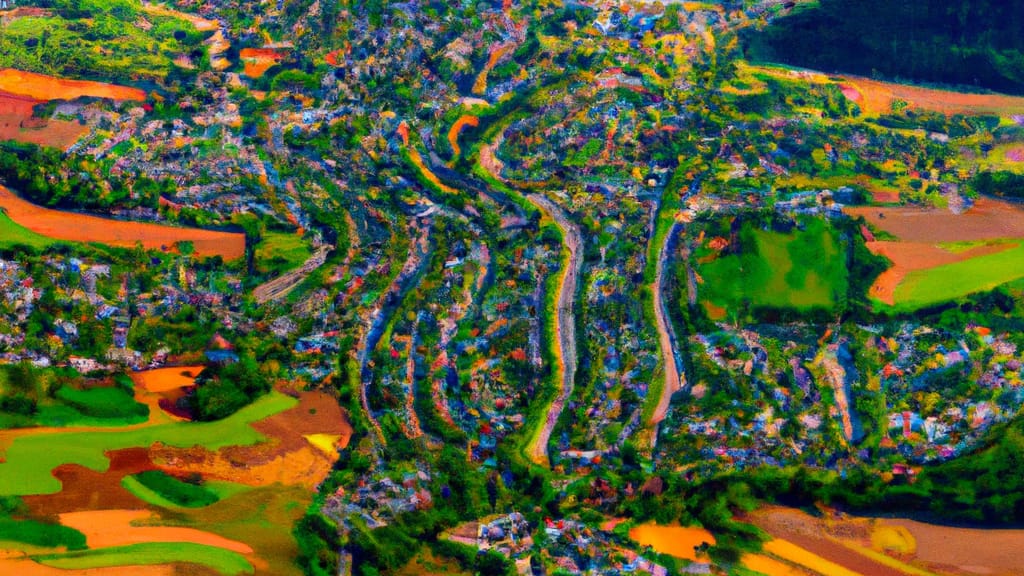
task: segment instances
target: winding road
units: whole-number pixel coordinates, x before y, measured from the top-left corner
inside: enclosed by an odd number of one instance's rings
[[[680,371],[676,356],[676,341],[674,331],[668,317],[667,306],[663,295],[665,266],[669,256],[671,243],[681,224],[675,221],[659,249],[655,279],[651,288],[659,338],[659,346],[663,357],[664,375],[664,383],[659,400],[650,421],[652,438],[650,446],[655,446],[658,434],[658,426],[665,417],[673,394],[683,387],[684,377]]]
[[[561,270],[560,289],[557,307],[556,329],[558,346],[558,372],[561,376],[562,385],[559,394],[548,409],[545,421],[537,433],[530,438],[527,453],[533,462],[540,464],[549,464],[547,448],[554,427],[565,405],[573,393],[577,361],[574,304],[576,290],[582,267],[582,241],[578,227],[570,221],[562,209],[546,197],[538,194],[531,194],[526,198],[545,215],[553,220],[562,233],[564,247],[568,252],[568,265]]]

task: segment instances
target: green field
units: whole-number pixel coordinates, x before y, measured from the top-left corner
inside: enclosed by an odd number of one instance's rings
[[[83,570],[95,568],[183,563],[201,564],[227,576],[254,573],[253,567],[245,557],[236,552],[216,547],[192,543],[146,543],[61,554],[42,555],[33,557],[35,561],[48,566],[68,570]]]
[[[257,245],[255,257],[257,270],[261,273],[281,274],[299,267],[312,255],[309,245],[301,236],[294,233],[268,232],[263,235],[261,242]]]
[[[64,547],[70,550],[77,550],[86,548],[86,537],[77,530],[57,524],[45,523],[32,520],[16,520],[9,518],[0,517],[0,542],[17,542],[39,547],[50,548]]]
[[[816,308],[831,308],[836,304],[835,295],[846,290],[847,272],[837,234],[821,219],[808,220],[805,230],[787,234],[764,231],[745,223],[739,234],[741,253],[727,255],[698,266],[698,271],[703,280],[699,290],[703,299],[728,311],[735,311],[747,303],[754,307],[791,308],[801,310]],[[705,248],[696,255],[709,254]]]
[[[972,293],[990,290],[998,286],[1024,277],[1024,243],[998,253],[981,256],[964,261],[928,269],[911,272],[896,289],[894,297],[895,304],[894,309],[901,310],[911,310],[929,305],[956,299]]]
[[[182,481],[161,471],[153,470],[142,472],[123,480],[131,479],[140,485],[157,494],[161,499],[179,507],[194,508],[206,506],[217,502],[219,498],[215,493],[202,486]]]
[[[52,494],[61,491],[61,484],[50,472],[60,464],[76,464],[98,471],[105,471],[110,463],[104,452],[133,447],[147,447],[156,442],[178,447],[204,446],[212,451],[226,446],[253,445],[265,438],[248,425],[292,407],[298,401],[277,392],[272,392],[223,420],[200,423],[184,422],[127,430],[98,431],[46,433],[17,437],[6,451],[5,462],[0,463],[0,496],[42,494]]]

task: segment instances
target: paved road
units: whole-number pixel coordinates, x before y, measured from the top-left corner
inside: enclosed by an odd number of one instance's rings
[[[562,386],[558,396],[551,405],[543,425],[528,447],[527,452],[533,461],[540,464],[548,463],[547,447],[554,427],[566,403],[572,395],[577,364],[575,320],[574,309],[575,293],[582,267],[582,242],[578,227],[570,221],[562,209],[547,198],[538,194],[531,194],[527,198],[530,202],[556,223],[562,234],[564,247],[569,251],[568,265],[561,271],[560,290],[556,312],[557,316],[556,327],[558,346],[558,371],[561,376]]]

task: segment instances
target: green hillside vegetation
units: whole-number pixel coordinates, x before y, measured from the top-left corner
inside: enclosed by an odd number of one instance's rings
[[[260,242],[257,246],[255,255],[256,263],[256,270],[261,274],[278,275],[300,267],[311,255],[309,245],[301,236],[294,233],[269,231],[264,233]]]
[[[17,18],[6,24],[0,37],[0,67],[8,67],[66,77],[93,77],[107,81],[125,82],[141,77],[162,78],[174,68],[172,61],[176,55],[195,53],[203,55],[202,42],[204,35],[196,32],[190,23],[171,17],[146,14],[145,18],[154,26],[147,31],[135,24],[142,15],[139,0],[86,0],[79,2],[64,0],[45,0],[34,4],[54,11],[51,16]],[[204,66],[205,58],[194,58],[195,64]]]
[[[245,557],[236,552],[217,547],[191,543],[179,543],[146,543],[61,554],[35,556],[33,559],[45,565],[66,570],[82,570],[107,567],[149,565],[176,563],[188,563],[202,565],[226,576],[253,573],[254,569]]]
[[[816,4],[798,8],[763,31],[748,30],[744,37],[747,56],[755,60],[775,61],[827,71],[841,71],[873,76],[877,74],[916,81],[983,87],[993,90],[1018,93],[1024,92],[1024,35],[1019,34],[1024,21],[1024,3],[1020,0],[997,1],[993,0],[923,0],[915,2],[894,2],[890,0],[822,0]]]
[[[130,379],[123,377],[116,378],[116,386],[82,388],[81,379],[71,371],[64,369],[37,369],[26,363],[21,363],[0,367],[0,428],[10,428],[36,426],[61,426],[80,425],[113,426],[133,424],[145,421],[150,413],[148,407],[135,401]]]
[[[16,542],[33,546],[52,548],[64,547],[70,550],[79,550],[86,548],[86,540],[84,535],[77,530],[57,524],[46,523],[32,520],[18,520],[4,517],[0,517],[0,542]]]
[[[218,501],[218,495],[201,485],[186,482],[160,471],[153,470],[140,473],[132,476],[138,483],[159,495],[159,496],[177,506],[189,508],[197,508],[209,505]]]
[[[697,267],[704,282],[700,287],[702,298],[735,314],[763,307],[805,310],[835,308],[837,294],[846,293],[847,272],[837,234],[821,219],[807,221],[805,229],[786,234],[757,229],[750,223],[744,223],[739,233],[739,246],[735,253],[721,256]],[[698,260],[709,253],[706,249],[697,253]]]

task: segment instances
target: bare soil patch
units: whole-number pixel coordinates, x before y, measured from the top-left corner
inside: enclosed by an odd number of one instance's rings
[[[71,100],[81,97],[92,97],[119,100],[145,101],[146,93],[140,89],[99,82],[58,78],[40,74],[7,68],[0,70],[0,91],[28,97],[42,101],[46,101],[58,99]]]
[[[111,463],[106,472],[97,472],[79,465],[71,464],[62,465],[53,470],[53,474],[63,485],[61,492],[55,494],[23,496],[24,501],[33,514],[41,516],[55,516],[69,511],[82,510],[123,509],[139,508],[142,504],[139,499],[122,487],[121,483],[122,477],[157,468],[149,457],[145,448],[130,448],[106,453]]]
[[[225,538],[212,533],[190,528],[145,525],[159,522],[159,518],[148,510],[91,510],[59,514],[60,523],[80,531],[86,536],[87,544],[90,548],[99,548],[121,546],[150,542],[186,542],[207,545],[222,548],[244,554],[252,554],[252,548],[246,544]]]
[[[157,224],[116,220],[44,208],[23,200],[5,187],[0,186],[0,206],[12,220],[31,231],[56,239],[77,242],[97,242],[114,246],[131,247],[140,242],[146,249],[171,250],[178,241],[193,241],[196,255],[202,257],[219,255],[226,260],[232,260],[244,256],[245,240],[244,234],[189,228],[181,228]]]
[[[934,525],[906,519],[881,520],[882,525],[901,526],[907,528],[917,543],[916,560],[924,562],[940,570],[963,574],[1019,575],[1024,573],[1024,555],[1019,554],[1024,548],[1024,530],[1014,529],[969,529]]]
[[[875,561],[848,548],[825,535],[831,535],[835,538],[855,539],[860,540],[870,537],[867,530],[854,525],[828,525],[823,521],[796,510],[779,507],[766,507],[749,515],[746,520],[763,529],[774,538],[788,541],[810,552],[856,573],[875,576],[906,576],[903,572]]]
[[[970,210],[958,215],[943,209],[905,206],[899,207],[846,207],[843,211],[854,217],[862,216],[871,224],[896,236],[903,242],[925,242],[930,243],[1024,237],[1024,207],[1012,203],[988,198],[980,198]]]
[[[72,571],[45,566],[23,557],[13,557],[9,558],[0,556],[0,574],[5,574],[21,576],[178,576],[186,574],[198,574],[200,573],[186,571],[186,566],[164,565],[144,566],[146,565],[88,569]]]
[[[1024,98],[999,94],[974,94],[926,88],[878,81],[861,77],[846,77],[840,85],[845,96],[861,106],[864,112],[870,114],[884,114],[892,111],[892,103],[897,100],[905,101],[913,108],[937,112],[948,115],[959,114],[974,115],[989,114],[1005,116],[1024,112]]]
[[[269,69],[283,60],[285,55],[275,49],[263,48],[245,48],[240,51],[239,56],[244,66],[243,73],[250,78],[259,78]]]
[[[199,473],[208,478],[235,482],[252,486],[265,486],[276,483],[314,487],[325,477],[336,458],[313,445],[305,436],[319,434],[340,435],[339,448],[346,446],[352,430],[342,410],[330,395],[320,392],[305,392],[300,394],[300,403],[293,408],[251,425],[270,440],[253,446],[230,446],[214,452],[198,446],[186,449],[154,445],[150,453],[157,466],[169,472]]]

